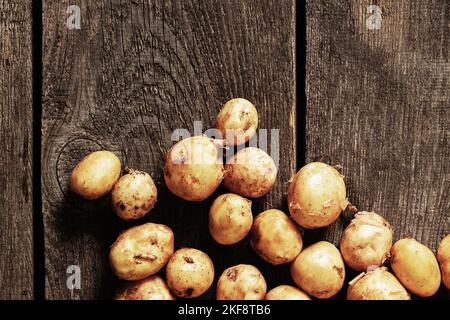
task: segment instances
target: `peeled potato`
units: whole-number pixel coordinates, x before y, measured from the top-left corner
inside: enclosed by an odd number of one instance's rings
[[[265,300],[311,300],[311,298],[305,293],[299,289],[295,287],[287,285],[280,285],[270,290],[266,295]]]
[[[73,192],[86,199],[91,200],[97,199],[105,195],[110,192],[120,175],[121,167],[121,163],[118,157],[113,153],[109,151],[97,151],[89,154],[80,161],[73,170],[70,177],[70,188]]]
[[[300,169],[289,184],[288,193],[288,204],[290,213],[293,218],[300,226],[310,229],[323,227],[329,225],[335,221],[348,204],[346,197],[346,189],[343,177],[336,169],[324,163],[318,162],[312,162]]]
[[[444,285],[447,289],[450,289],[450,234],[448,234],[441,242],[438,249],[437,256],[440,265],[442,276],[442,281]]]
[[[428,297],[434,295],[439,288],[441,280],[441,276],[438,263],[432,251],[428,248],[414,239],[410,238],[406,238],[396,242],[391,249],[391,266],[396,276],[403,285],[412,293],[421,297]]]
[[[161,277],[155,275],[148,278],[141,280],[128,283],[119,290],[114,297],[114,300],[175,300],[175,296],[171,293],[169,288],[166,283]]]
[[[228,268],[223,272],[218,281],[216,293],[217,300],[264,300],[267,288],[266,282],[263,276],[257,268],[251,265],[241,264]]]

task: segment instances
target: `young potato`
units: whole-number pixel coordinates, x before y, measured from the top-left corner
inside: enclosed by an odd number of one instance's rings
[[[344,262],[338,249],[331,243],[324,241],[320,241],[304,249],[291,264],[290,270],[292,278],[296,284],[308,294],[317,298],[322,299],[330,298],[337,294],[344,284],[345,272]]]
[[[410,295],[398,280],[392,274],[382,267],[366,273],[362,273],[350,282],[347,292],[347,300],[410,300]]]
[[[191,248],[184,248],[177,250],[169,261],[166,268],[166,276],[168,284],[176,296],[187,298],[194,298],[199,296],[206,292],[212,285],[214,278],[214,267],[211,260],[207,254],[199,250]]]
[[[251,265],[240,264],[235,266],[234,266],[227,269],[223,272],[218,281],[216,295],[217,300],[264,300],[267,288],[266,282],[263,276],[257,268]]]
[[[228,145],[238,145],[246,143],[256,132],[258,125],[258,114],[254,105],[248,100],[241,98],[235,98],[227,102],[217,116],[215,126],[222,134]]]
[[[441,280],[441,276],[438,263],[432,251],[428,248],[414,239],[410,238],[406,238],[396,242],[391,249],[391,266],[396,276],[403,285],[412,293],[421,297],[428,297],[434,295],[439,288]]]
[[[291,262],[297,257],[301,250],[303,245],[301,232],[292,220],[282,211],[275,209],[271,209],[263,212],[257,216],[252,227],[250,243],[254,250],[266,261],[274,265],[282,264]]]
[[[91,153],[82,159],[76,166],[71,173],[69,186],[72,191],[82,197],[88,200],[92,200],[100,198],[110,192],[120,175],[121,167],[121,163],[118,157],[113,153],[109,151],[97,151]]]
[[[167,262],[173,253],[174,249],[174,236],[172,230],[168,227],[161,224],[147,223],[142,225],[133,227],[123,232],[117,239],[111,247],[109,258],[111,267],[114,273],[120,278],[126,280],[140,280],[148,277],[159,271]]]
[[[165,157],[164,176],[166,184],[169,190],[176,195],[188,201],[202,201],[211,195],[218,187],[223,179],[224,171],[222,159],[219,159],[218,144],[216,140],[203,136],[197,136],[185,139],[175,144],[168,152]]]
[[[299,289],[295,287],[287,285],[280,285],[270,290],[266,295],[265,300],[311,300],[311,298],[305,293]]]
[[[365,271],[370,267],[377,266],[381,266],[389,255],[392,244],[393,232],[391,226],[384,218],[373,212],[358,212],[344,231],[340,241],[340,250],[346,264],[353,269],[359,271]]]
[[[309,229],[324,227],[329,225],[335,221],[348,204],[346,197],[346,189],[343,177],[336,169],[324,163],[318,162],[312,162],[300,169],[289,184],[287,197],[289,210],[292,217],[302,227]]]
[[[169,288],[166,283],[161,277],[155,275],[148,278],[142,280],[131,282],[121,287],[114,297],[114,300],[175,300],[175,296],[171,293]]]
[[[251,207],[251,201],[238,195],[230,193],[226,193],[216,198],[209,211],[209,231],[214,240],[220,244],[227,245],[235,244],[245,238],[252,226],[253,218]]]
[[[450,234],[448,234],[441,242],[438,249],[437,256],[440,265],[442,276],[442,282],[447,289],[450,289]]]
[[[154,206],[157,200],[157,189],[150,175],[145,172],[133,170],[130,170],[130,172],[120,178],[114,186],[112,193],[112,207],[117,216],[127,221],[141,218],[147,214]]]
[[[234,193],[240,194],[245,197],[254,198],[258,198],[268,193],[271,189],[275,182],[277,174],[277,168],[272,158],[267,153],[260,149],[251,147],[248,147],[241,150],[232,157],[225,166],[225,171],[224,184],[227,189]]]

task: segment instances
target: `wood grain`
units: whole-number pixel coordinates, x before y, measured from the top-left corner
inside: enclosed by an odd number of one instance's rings
[[[33,217],[32,204],[33,200],[32,189],[32,78],[31,1],[0,1],[0,121],[1,125],[0,136],[0,197],[0,207],[2,211],[0,215],[0,300],[19,299],[33,299]]]

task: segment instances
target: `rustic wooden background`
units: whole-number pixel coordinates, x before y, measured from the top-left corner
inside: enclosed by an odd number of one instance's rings
[[[449,183],[450,31],[450,4],[445,0],[428,1],[412,0],[309,0],[305,4],[291,0],[229,0],[43,1],[42,13],[28,0],[0,1],[0,143],[2,151],[0,158],[0,246],[0,299],[108,299],[120,283],[110,271],[107,260],[108,248],[122,229],[148,221],[164,223],[174,229],[176,247],[190,246],[205,250],[214,260],[217,278],[225,268],[238,263],[252,263],[262,270],[270,288],[283,283],[292,284],[287,266],[271,266],[256,255],[246,240],[234,246],[216,245],[207,231],[207,210],[214,196],[200,205],[182,201],[169,193],[162,182],[162,156],[172,144],[170,133],[177,128],[192,130],[194,121],[203,121],[204,129],[210,128],[222,103],[233,97],[244,97],[254,102],[261,114],[260,128],[281,129],[280,172],[274,191],[253,203],[254,214],[270,207],[286,209],[286,182],[303,163],[318,159],[343,166],[351,202],[360,209],[378,211],[394,225],[396,239],[412,236],[435,250],[440,239],[450,231]],[[112,150],[122,158],[123,165],[151,172],[161,196],[153,213],[136,223],[124,223],[113,215],[107,198],[90,202],[82,200],[67,191],[67,179],[74,164],[88,152],[102,148]],[[351,215],[345,214],[329,228],[305,232],[305,244],[325,238],[336,244]],[[32,17],[42,20],[42,55],[33,55]],[[69,30],[66,25],[68,4],[81,7],[81,30]],[[81,290],[68,290],[66,268],[77,264],[81,270]],[[381,29],[368,31],[366,23],[371,14],[366,8],[377,4],[382,10]],[[37,58],[42,65],[42,87],[32,86],[32,64]],[[33,150],[37,151],[41,164],[40,187],[33,185]],[[33,130],[40,135],[41,146],[33,146]],[[201,298],[210,299],[215,297],[214,286]],[[42,89],[42,104],[32,98]],[[448,298],[448,292],[441,290],[435,297]],[[40,229],[42,225],[44,240],[36,239]],[[33,111],[42,117],[33,123]],[[40,75],[35,63],[34,77]],[[348,280],[356,274],[348,270]],[[338,298],[346,296],[344,289]]]

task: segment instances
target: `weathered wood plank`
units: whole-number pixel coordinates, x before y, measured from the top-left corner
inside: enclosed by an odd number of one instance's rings
[[[205,250],[216,264],[216,279],[225,268],[238,263],[254,263],[264,271],[270,286],[289,281],[288,267],[272,268],[257,257],[246,241],[232,247],[223,247],[214,243],[207,230],[207,211],[212,198],[200,205],[177,200],[164,186],[162,173],[163,155],[173,142],[169,138],[175,128],[185,128],[192,132],[193,121],[203,121],[203,129],[210,128],[221,105],[232,97],[244,97],[254,102],[261,114],[260,128],[280,129],[280,174],[275,188],[268,196],[254,202],[255,214],[267,207],[285,207],[286,182],[295,170],[295,87],[294,54],[295,1],[218,1],[157,1],[44,1],[44,55],[43,59],[44,85],[42,156],[42,182],[46,256],[46,297],[50,299],[71,299],[110,298],[113,290],[118,284],[107,263],[108,248],[120,231],[131,225],[120,221],[113,215],[107,198],[87,203],[67,191],[67,178],[76,162],[90,150],[106,148],[116,152],[127,166],[151,172],[161,194],[153,214],[136,223],[151,221],[166,223],[175,231],[175,247],[190,246]],[[69,4],[79,4],[81,9],[81,30],[68,30],[65,24],[68,16],[65,12]],[[66,267],[77,264],[81,270],[81,290],[69,291],[66,286]],[[214,298],[214,287],[202,298]]]
[[[33,178],[32,164],[32,76],[31,1],[16,1],[0,1],[0,121],[1,125],[0,136],[0,200],[0,207],[2,211],[0,215],[0,299],[33,299],[33,239],[32,182]]]

